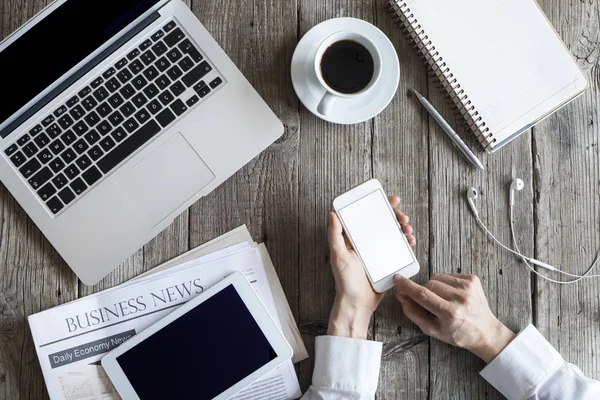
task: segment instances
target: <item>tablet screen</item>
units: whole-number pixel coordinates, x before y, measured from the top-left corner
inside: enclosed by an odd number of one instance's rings
[[[212,399],[268,363],[277,357],[277,355],[232,284],[222,290],[162,329],[147,338],[131,349],[115,358],[134,389],[141,399]]]

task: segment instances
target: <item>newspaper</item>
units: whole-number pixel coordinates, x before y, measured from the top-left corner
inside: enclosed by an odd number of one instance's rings
[[[31,316],[29,321],[35,346],[50,396],[54,400],[75,400],[120,399],[100,365],[102,356],[172,311],[177,307],[233,272],[238,271],[245,274],[274,320],[281,326],[259,249],[245,242],[218,251],[171,268]],[[300,396],[300,389],[292,362],[288,361],[235,396],[235,400],[266,399],[292,399]]]

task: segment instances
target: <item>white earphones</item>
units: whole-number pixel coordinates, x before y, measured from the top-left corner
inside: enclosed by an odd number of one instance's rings
[[[523,255],[520,251],[518,247],[514,230],[513,208],[515,201],[515,191],[521,191],[524,187],[524,182],[517,178],[511,183],[509,195],[510,217],[510,224],[512,239],[515,245],[515,250],[506,246],[497,239],[488,229],[480,218],[475,204],[475,200],[478,196],[478,191],[474,188],[470,188],[467,193],[467,196],[470,207],[477,221],[488,235],[499,245],[506,250],[520,257],[525,263],[534,273],[542,278],[555,283],[562,284],[570,284],[575,283],[584,278],[600,277],[600,275],[587,275],[596,265],[600,259],[600,254],[589,269],[581,276],[564,272],[548,264]],[[570,281],[558,281],[545,276],[536,271],[530,264],[536,265],[547,270],[569,276],[569,277],[578,278]]]

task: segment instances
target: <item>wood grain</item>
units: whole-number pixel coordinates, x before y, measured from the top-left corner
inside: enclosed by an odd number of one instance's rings
[[[600,77],[599,73],[600,43],[600,12],[597,1],[566,2],[550,0],[542,0],[540,4],[588,77],[589,87],[585,94],[538,126],[534,128],[534,155],[536,230],[535,257],[572,274],[582,274],[594,261],[600,248],[600,159],[598,154],[600,111]],[[574,285],[563,286],[538,280],[536,289],[537,299],[535,306],[536,322],[540,330],[557,349],[567,361],[574,363],[587,375],[596,379],[600,378],[600,361],[598,355],[600,344],[600,296],[600,283],[598,279],[586,279]],[[552,274],[553,278],[560,278],[559,274]]]

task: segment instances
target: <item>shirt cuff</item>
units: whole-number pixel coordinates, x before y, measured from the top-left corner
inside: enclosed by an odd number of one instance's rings
[[[317,388],[329,388],[339,390],[353,391],[362,394],[374,396],[377,388],[381,361],[382,343],[378,342],[334,336],[322,336],[316,338],[315,347],[315,366],[312,381],[312,385]]]
[[[490,363],[479,374],[498,390],[504,396],[508,399],[525,399],[534,392],[535,388],[560,367],[564,362],[561,356],[533,325],[529,325]]]

